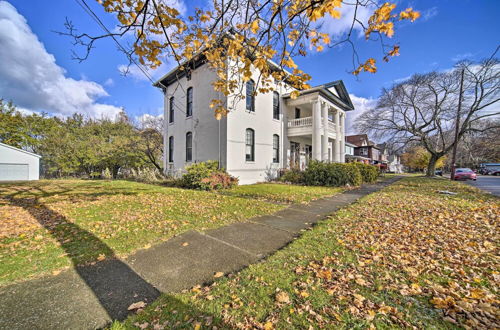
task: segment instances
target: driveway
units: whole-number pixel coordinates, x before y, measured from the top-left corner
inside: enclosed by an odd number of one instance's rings
[[[465,181],[469,184],[476,187],[486,191],[492,193],[492,194],[500,197],[500,176],[490,176],[478,175],[476,181],[470,181],[472,180]]]

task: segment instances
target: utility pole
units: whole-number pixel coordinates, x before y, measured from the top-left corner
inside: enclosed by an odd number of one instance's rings
[[[450,180],[454,180],[455,175],[456,163],[456,157],[458,141],[459,130],[460,120],[461,109],[462,103],[463,89],[464,73],[464,69],[462,69],[461,72],[460,88],[458,105],[456,122],[454,142],[452,154],[452,160]]]

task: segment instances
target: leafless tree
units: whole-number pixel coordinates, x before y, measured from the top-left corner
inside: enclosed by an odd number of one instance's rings
[[[436,160],[450,152],[455,144],[463,139],[464,135],[470,132],[482,132],[498,127],[498,121],[491,121],[489,125],[483,125],[484,119],[499,116],[500,112],[498,101],[500,100],[500,67],[499,60],[495,57],[498,47],[493,56],[478,63],[464,62],[457,64],[453,70],[442,72],[433,72],[426,74],[416,74],[406,81],[395,85],[391,89],[382,89],[382,94],[375,108],[367,111],[360,115],[359,120],[356,126],[361,131],[372,135],[375,139],[388,141],[400,147],[413,143],[421,144],[431,155],[427,169],[427,176],[434,176]],[[462,98],[460,98],[460,83],[462,72],[464,77]],[[456,124],[458,127],[456,137],[455,132]]]

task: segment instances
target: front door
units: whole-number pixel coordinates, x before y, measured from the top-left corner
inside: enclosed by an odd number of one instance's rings
[[[290,168],[300,168],[300,143],[294,142],[290,142]]]
[[[306,167],[309,163],[311,159],[312,161],[312,146],[310,145],[305,145],[305,149],[306,163]]]

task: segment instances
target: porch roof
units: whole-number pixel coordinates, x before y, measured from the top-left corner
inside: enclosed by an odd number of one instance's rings
[[[300,96],[298,97],[313,93],[319,93],[323,97],[329,101],[335,104],[345,111],[349,111],[354,110],[354,106],[350,98],[348,93],[342,80],[338,80],[329,83],[313,87],[307,90],[299,91]],[[291,93],[289,93],[282,96],[286,99],[291,98]],[[333,87],[338,94],[339,95],[334,94],[331,90]]]

